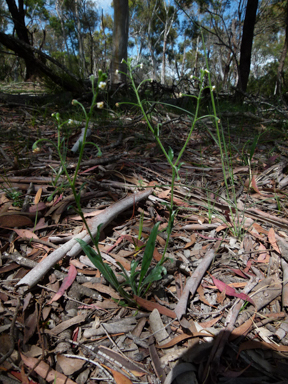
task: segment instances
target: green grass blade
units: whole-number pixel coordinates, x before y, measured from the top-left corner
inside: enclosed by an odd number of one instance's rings
[[[141,284],[150,266],[152,260],[153,254],[155,248],[155,244],[158,231],[158,228],[160,224],[160,222],[158,222],[153,228],[150,235],[146,245],[143,257],[139,282],[139,287],[141,287]]]
[[[85,254],[87,255],[90,260],[101,273],[104,277],[114,288],[118,290],[119,284],[119,283],[114,273],[110,267],[106,264],[104,263],[102,258],[94,249],[81,239],[76,239],[80,245]]]

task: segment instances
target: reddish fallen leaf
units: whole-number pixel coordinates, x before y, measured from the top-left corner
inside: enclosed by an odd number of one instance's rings
[[[181,206],[188,207],[190,206],[189,203],[186,202],[176,197],[173,197],[173,201],[177,206]]]
[[[125,239],[134,245],[134,246],[141,247],[145,245],[145,243],[130,235],[123,235],[124,240]]]
[[[114,248],[120,244],[123,240],[124,239],[123,235],[121,236],[117,239],[117,240],[112,246],[107,249],[106,248],[106,253],[108,253],[112,251],[113,249]]]
[[[156,261],[160,261],[162,259],[162,255],[160,253],[155,246],[153,253],[153,257]]]
[[[259,254],[258,259],[257,257],[257,262],[266,263],[268,263],[270,259],[270,258],[269,254],[268,254],[265,246],[261,243],[260,242],[258,249],[259,250],[263,250],[264,252]]]
[[[217,323],[223,316],[222,313],[221,315],[208,321],[199,323],[199,325],[203,328],[208,328],[213,327],[213,325]]]
[[[23,375],[23,369],[24,365],[21,369],[21,372],[13,371],[9,371],[9,373],[19,380],[21,383],[22,384],[26,384],[26,377],[27,379],[27,383],[32,384],[39,384],[33,380],[28,378],[25,373]]]
[[[255,175],[253,175],[252,178],[251,182],[252,188],[253,188],[255,192],[259,193],[261,196],[261,192],[259,191],[255,177]]]
[[[247,262],[247,264],[244,270],[245,273],[248,273],[250,269],[252,264],[252,260],[250,258]]]
[[[254,222],[252,226],[258,231],[256,232],[262,233],[266,235],[268,235],[268,231],[262,228],[262,226],[257,223]]]
[[[207,305],[215,308],[215,306],[211,305],[207,299],[206,298],[204,294],[204,290],[202,285],[200,284],[197,289],[197,291],[199,295],[200,300],[205,304]]]
[[[102,364],[103,368],[104,367],[111,372],[113,376],[116,383],[119,384],[132,384],[131,380],[121,373],[117,371]]]
[[[70,287],[74,281],[77,275],[77,271],[75,267],[71,264],[69,268],[68,274],[67,277],[65,277],[58,291],[54,296],[48,303],[49,304],[50,304],[55,301],[56,301],[65,293],[66,289]]]
[[[176,318],[176,316],[175,312],[157,303],[149,301],[134,295],[134,300],[142,307],[152,312],[155,308],[162,314],[167,316],[171,318]]]
[[[171,189],[171,188],[168,189],[161,192],[157,195],[159,198],[163,199],[167,198],[170,193]]]
[[[17,234],[19,236],[23,238],[24,237],[29,239],[34,238],[34,239],[38,239],[38,236],[33,232],[29,230],[25,229],[20,229],[14,228],[14,230]]]
[[[168,342],[164,344],[158,345],[156,345],[156,348],[163,349],[170,348],[185,340],[193,338],[204,337],[211,337],[211,334],[206,332],[192,332],[194,333],[190,335],[186,334],[183,334],[175,336],[173,339]]]
[[[231,287],[225,283],[217,279],[211,275],[212,278],[215,285],[219,290],[221,292],[225,292],[226,295],[234,297],[237,297],[245,301],[247,301],[254,305],[255,305],[253,300],[247,295],[243,293],[237,293],[234,288]]]
[[[231,341],[241,336],[246,336],[254,324],[255,312],[252,317],[248,319],[248,320],[232,331],[229,337],[230,342]]]
[[[29,206],[29,213],[36,213],[41,211],[47,209],[47,205],[43,202],[40,202],[36,204],[31,206],[30,208]]]
[[[246,275],[239,269],[235,269],[231,268],[229,269],[235,273],[235,274],[246,279],[248,278],[247,275]]]
[[[275,232],[273,228],[270,228],[268,232],[268,239],[273,248],[276,252],[281,253],[278,247],[275,236]]]
[[[22,360],[26,366],[32,369],[33,367],[35,372],[48,382],[53,382],[53,384],[76,384],[76,383],[67,377],[65,375],[54,370],[47,364],[43,361],[41,361],[38,365],[38,358],[28,357],[20,353]]]

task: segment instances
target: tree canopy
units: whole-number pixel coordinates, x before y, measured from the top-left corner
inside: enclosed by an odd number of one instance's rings
[[[98,69],[113,71],[119,67],[122,58],[131,57],[135,64],[142,63],[144,67],[138,72],[139,80],[147,77],[167,85],[177,84],[184,79],[199,75],[200,68],[206,67],[205,52],[207,56],[211,76],[218,90],[226,91],[235,88],[242,93],[259,87],[269,94],[285,92],[287,87],[286,68],[288,13],[287,1],[271,0],[249,0],[242,2],[227,0],[218,1],[212,0],[185,1],[181,0],[134,0],[114,1],[115,12],[105,13],[90,0],[54,0],[48,3],[43,0],[6,0],[0,4],[0,47],[2,54],[0,60],[0,79],[8,81],[24,78],[28,79],[45,76],[67,89],[74,90],[83,86],[83,80],[92,73],[96,74]],[[125,28],[114,27],[119,21],[119,15],[124,19]],[[190,80],[190,87],[196,87]]]

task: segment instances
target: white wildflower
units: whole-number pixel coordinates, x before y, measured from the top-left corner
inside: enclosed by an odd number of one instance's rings
[[[140,69],[143,69],[143,63],[140,64]]]
[[[100,89],[104,90],[106,86],[106,82],[100,82],[99,85],[99,89]]]
[[[117,68],[115,71],[116,76],[117,74],[118,76],[119,71]]]
[[[210,73],[209,70],[206,69],[205,68],[204,73],[209,74]]]
[[[104,104],[103,100],[102,102],[98,102],[97,104],[97,108],[99,109],[103,109],[104,105]]]
[[[214,84],[212,87],[212,93],[216,88],[216,86]]]

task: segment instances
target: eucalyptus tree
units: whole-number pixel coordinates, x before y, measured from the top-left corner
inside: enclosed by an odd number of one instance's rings
[[[128,0],[113,0],[114,14],[114,18],[113,41],[113,50],[111,62],[110,67],[111,71],[110,74],[110,78],[111,86],[120,82],[126,82],[126,77],[127,67],[123,61],[127,61],[128,42],[129,20],[129,13]]]
[[[28,27],[26,23],[33,23],[40,18],[47,21],[49,13],[45,6],[45,0],[35,0],[32,2],[24,2],[24,0],[18,0],[18,6],[14,0],[5,0],[12,20],[13,26],[13,36],[16,31],[16,35],[20,42],[32,47],[33,45],[33,31],[31,32]],[[21,49],[18,53],[20,57],[24,58],[26,69],[26,79],[38,74],[38,69],[35,65],[35,56],[33,52],[28,53]],[[5,34],[1,32],[0,38],[0,42],[8,48],[12,48],[12,46],[6,38],[5,40]]]

